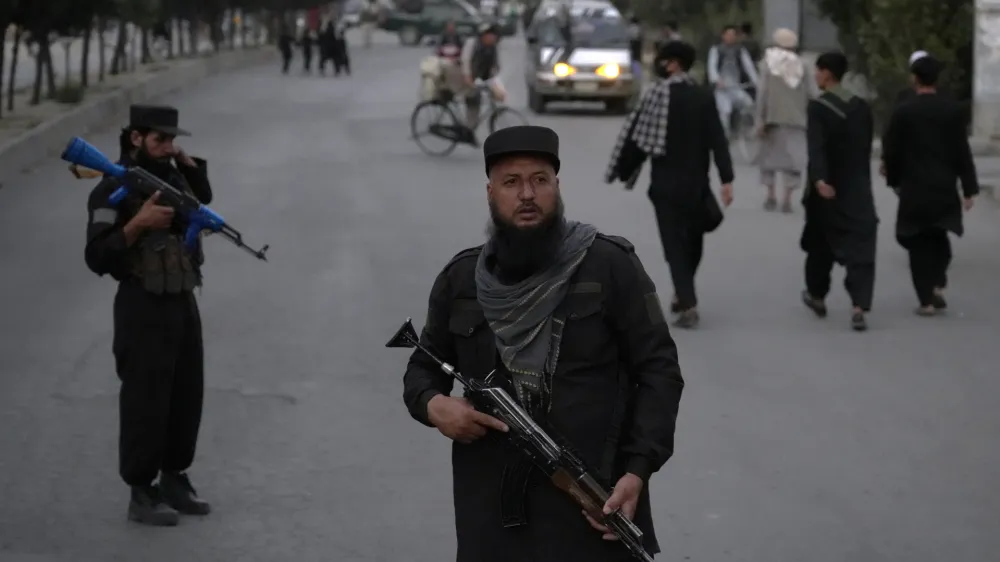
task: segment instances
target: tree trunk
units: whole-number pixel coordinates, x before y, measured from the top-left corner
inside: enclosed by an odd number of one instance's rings
[[[116,42],[114,54],[111,63],[110,73],[112,76],[120,74],[125,68],[124,62],[127,34],[126,21],[120,20],[118,27],[118,34]]]
[[[103,17],[99,17],[97,21],[98,45],[98,63],[99,67],[98,72],[98,82],[104,82],[107,68],[106,53],[106,38],[105,34],[106,22]]]
[[[241,43],[241,47],[245,49],[248,45],[248,31],[246,19],[246,14],[244,10],[241,10],[240,15],[239,31],[240,35]]]
[[[30,101],[30,105],[37,105],[41,102],[41,97],[44,68],[44,59],[39,48],[39,52],[35,58],[35,77]]]
[[[51,46],[48,31],[40,37],[39,48],[39,57],[44,60],[46,81],[47,97],[53,100],[56,96],[56,84],[54,66],[52,58]]]
[[[136,27],[133,23],[132,27],[132,31],[129,37],[129,55],[128,59],[130,72],[134,72],[136,70],[137,62],[137,53],[138,35],[135,31]]]
[[[200,43],[198,31],[199,21],[196,17],[193,17],[188,23],[188,38],[189,42],[188,44],[190,55],[196,57],[201,55],[200,47]]]
[[[64,88],[68,90],[71,83],[71,54],[70,47],[71,43],[68,41],[63,41],[64,51]]]
[[[176,20],[174,18],[170,18],[165,25],[168,33],[167,44],[168,50],[166,59],[171,60],[175,58],[175,39],[177,36],[175,30],[175,24]]]
[[[148,30],[144,27],[141,32],[141,64],[149,64],[152,59],[149,42],[149,34]]]
[[[6,55],[6,33],[4,33],[3,41],[0,45],[0,91],[2,91],[2,81],[4,66]],[[3,22],[5,23],[0,23],[0,29],[5,30],[9,29],[10,23]],[[0,110],[0,117],[2,117],[2,110]]]
[[[80,68],[80,84],[83,89],[89,86],[89,66],[90,46],[92,38],[92,27],[93,21],[90,21],[91,25],[88,25],[83,34],[83,43]]]
[[[15,30],[14,42],[11,59],[11,67],[9,73],[7,88],[7,108],[8,112],[13,111],[14,107],[14,94],[16,82],[16,75],[20,53],[20,49],[23,32],[22,28],[18,26]]]

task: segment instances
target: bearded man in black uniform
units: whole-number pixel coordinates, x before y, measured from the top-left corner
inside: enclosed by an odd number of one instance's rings
[[[99,276],[110,275],[119,283],[113,309],[114,331],[113,351],[120,383],[119,472],[131,489],[128,519],[159,527],[178,524],[179,513],[199,515],[210,513],[209,504],[199,499],[184,471],[192,464],[200,425],[204,390],[202,333],[199,313],[193,290],[201,284],[202,247],[190,249],[183,245],[184,229],[169,207],[156,205],[157,195],[145,200],[133,192],[115,206],[108,199],[121,186],[118,180],[106,176],[91,193],[88,204],[89,217],[85,255],[87,266]],[[121,165],[140,166],[178,189],[191,193],[206,205],[213,198],[205,160],[189,157],[174,144],[174,137],[189,134],[178,127],[178,111],[172,107],[132,106],[129,125],[121,132]]]
[[[530,415],[570,443],[604,486],[615,489],[605,509],[621,509],[643,532],[646,551],[657,553],[647,481],[672,456],[677,412],[683,386],[676,349],[653,284],[628,240],[599,233],[594,226],[564,219],[560,192],[558,138],[551,128],[520,126],[495,131],[484,143],[487,195],[492,220],[487,244],[460,252],[446,265],[433,284],[421,343],[470,378],[483,377],[495,369]],[[404,379],[404,400],[413,418],[455,441],[452,455],[458,562],[626,562],[632,557],[601,524],[585,519],[578,506],[515,451],[484,435],[506,430],[501,422],[472,408],[463,398],[450,397],[452,382],[427,355],[418,350],[411,356]]]

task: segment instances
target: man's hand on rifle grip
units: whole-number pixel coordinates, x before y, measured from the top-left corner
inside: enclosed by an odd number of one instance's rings
[[[124,231],[127,242],[130,246],[142,232],[149,230],[163,230],[169,228],[174,217],[174,210],[170,207],[157,204],[162,192],[158,191],[147,199],[134,217],[125,225]]]
[[[475,410],[469,402],[463,398],[457,398],[444,395],[437,395],[427,403],[428,421],[448,438],[458,442],[468,444],[486,435],[488,428],[503,432],[508,432],[507,426],[496,418]]]

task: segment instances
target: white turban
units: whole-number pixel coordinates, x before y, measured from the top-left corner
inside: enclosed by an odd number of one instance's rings
[[[929,56],[928,52],[923,50],[919,50],[914,52],[910,55],[909,61],[909,65],[913,66],[913,63],[922,58]]]

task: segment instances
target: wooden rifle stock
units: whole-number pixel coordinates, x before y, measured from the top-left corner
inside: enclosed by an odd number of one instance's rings
[[[605,517],[603,508],[609,497],[600,486],[584,486],[564,469],[560,468],[551,475],[551,480],[555,486],[570,496],[591,518],[600,523]]]

